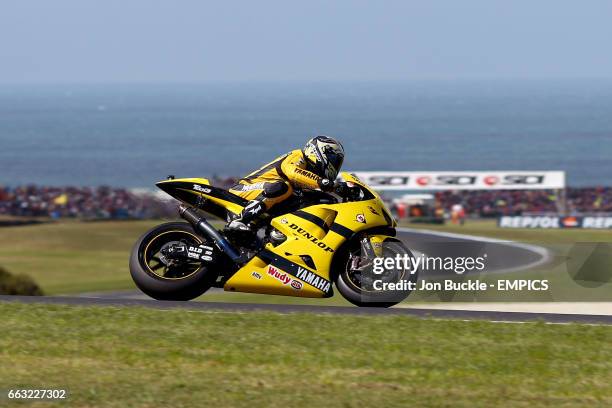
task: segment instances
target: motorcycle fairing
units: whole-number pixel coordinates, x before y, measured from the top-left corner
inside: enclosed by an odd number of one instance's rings
[[[156,183],[156,186],[175,198],[188,204],[204,210],[222,219],[226,219],[226,212],[229,211],[235,214],[240,214],[248,201],[219,187],[212,186],[208,179],[200,178],[185,178],[179,179],[166,180]]]
[[[288,239],[275,247],[270,243],[258,254],[234,274],[224,285],[224,290],[306,297],[328,297],[333,295],[331,285],[321,284],[331,280],[330,272],[333,258],[342,245],[357,233],[378,227],[391,227],[395,224],[378,195],[353,176],[343,172],[344,179],[360,185],[368,190],[372,195],[371,199],[343,203],[314,205],[294,212],[276,217],[271,220],[271,226],[284,234]],[[377,244],[389,237],[382,234],[375,234],[370,238]],[[294,279],[300,283],[292,285]]]

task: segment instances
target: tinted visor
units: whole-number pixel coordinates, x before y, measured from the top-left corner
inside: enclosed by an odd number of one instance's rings
[[[343,154],[339,154],[329,150],[323,154],[327,157],[328,165],[326,171],[326,177],[332,180],[336,178],[339,171],[341,167],[343,162],[344,156]]]

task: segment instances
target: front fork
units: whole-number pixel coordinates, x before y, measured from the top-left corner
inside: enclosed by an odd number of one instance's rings
[[[372,265],[374,259],[383,256],[383,242],[390,237],[382,235],[368,235],[364,234],[360,240],[360,254],[358,255],[351,253],[350,258],[351,266],[351,270],[356,271],[360,271]]]
[[[383,243],[389,239],[393,239],[393,237],[385,235],[364,235],[361,240],[361,246],[362,252],[371,258],[374,258],[383,256]]]

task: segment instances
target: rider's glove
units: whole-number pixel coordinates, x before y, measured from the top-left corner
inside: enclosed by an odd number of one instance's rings
[[[350,200],[354,200],[359,199],[361,190],[356,186],[352,183],[342,182],[336,182],[334,189],[335,193],[342,197]]]
[[[337,182],[334,187],[335,191],[335,193],[342,197],[347,196],[350,190],[346,182]]]
[[[334,182],[331,180],[325,178],[321,178],[319,181],[319,187],[322,191],[326,191],[327,192],[333,190],[334,186]]]

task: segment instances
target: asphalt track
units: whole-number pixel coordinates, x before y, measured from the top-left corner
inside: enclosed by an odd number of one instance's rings
[[[405,228],[397,228],[397,236],[411,249],[425,254],[429,257],[477,257],[482,256],[486,257],[485,269],[477,273],[486,274],[508,272],[530,269],[544,264],[551,261],[551,256],[548,250],[538,246],[510,241],[506,241],[487,237],[473,236],[443,232]],[[429,270],[427,273],[438,274],[443,271]]]
[[[230,312],[259,312],[332,314],[355,315],[399,315],[426,318],[472,320],[485,320],[499,322],[521,322],[540,321],[556,323],[612,324],[612,315],[591,315],[462,310],[394,308],[388,309],[330,306],[205,302],[181,302],[131,298],[124,293],[120,296],[109,295],[92,297],[80,296],[48,296],[38,297],[16,296],[0,296],[0,302],[14,302],[34,304],[54,304],[88,306],[146,307],[160,309],[179,309]],[[398,229],[398,237],[411,248],[431,256],[469,256],[487,254],[488,261],[485,273],[495,273],[532,268],[550,261],[550,256],[546,250],[540,247],[488,238],[410,229]]]

